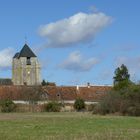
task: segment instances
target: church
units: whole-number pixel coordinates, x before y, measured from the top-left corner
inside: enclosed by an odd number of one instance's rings
[[[0,100],[11,99],[11,100],[20,101],[25,100],[26,97],[23,95],[27,94],[27,98],[29,92],[39,92],[44,95],[43,97],[48,100],[51,101],[65,101],[65,103],[69,103],[74,102],[76,98],[81,98],[89,102],[94,102],[105,96],[112,88],[112,86],[106,86],[90,85],[88,82],[88,85],[78,86],[58,86],[54,85],[40,86],[37,85],[41,85],[41,75],[40,70],[41,72],[41,67],[37,57],[35,54],[27,44],[25,44],[21,50],[15,54],[12,60],[12,79],[0,79]],[[37,87],[38,88],[40,89],[38,91]],[[27,85],[25,86],[22,85]]]
[[[12,81],[13,85],[40,85],[41,83],[41,75],[40,73],[41,67],[40,65],[37,57],[27,44],[25,44],[21,50],[21,51],[16,53],[13,58],[12,63]]]

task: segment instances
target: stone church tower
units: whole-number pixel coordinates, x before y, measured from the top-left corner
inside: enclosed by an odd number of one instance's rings
[[[37,57],[32,51],[26,43],[21,50],[20,52],[16,53],[14,57],[13,56],[12,69],[12,81],[14,85],[39,85],[41,84],[40,69],[40,65],[38,61]]]

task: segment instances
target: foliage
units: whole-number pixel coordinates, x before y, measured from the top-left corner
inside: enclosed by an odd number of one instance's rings
[[[128,88],[124,94],[123,98],[128,101],[129,104],[128,105],[126,112],[128,115],[136,116],[140,116],[140,86],[138,85],[133,85],[135,84],[132,85]]]
[[[97,114],[95,113],[104,115],[106,114],[119,112],[120,109],[122,104],[122,100],[120,95],[113,92],[109,92],[111,93],[107,93],[109,94],[107,95],[103,98],[101,100],[99,103],[99,104],[96,105],[93,111],[93,113]]]
[[[55,86],[57,85],[53,82],[48,82],[47,80],[47,82],[43,79],[42,83],[40,84],[43,86]]]
[[[3,100],[5,101],[1,101],[1,111],[4,112],[14,112],[16,108],[16,104],[11,100]]]
[[[86,106],[87,111],[93,111],[96,105],[97,104],[90,104]]]
[[[47,112],[60,112],[61,108],[61,104],[57,102],[50,102],[48,103],[43,105],[43,110]]]
[[[42,83],[41,84],[42,86],[46,86],[47,84],[47,82],[43,79]]]
[[[130,79],[130,75],[127,68],[123,63],[120,68],[119,66],[115,71],[115,76],[113,77],[114,81],[114,89],[119,90],[123,88],[125,88],[129,86],[131,82]]]
[[[121,67],[116,69],[115,71],[114,82],[114,87],[110,93],[100,101],[98,105],[95,108],[93,113],[105,114],[112,113],[119,113],[123,115],[140,116],[140,85],[137,85],[131,82],[129,78],[130,78],[127,67],[125,65],[121,65]]]
[[[136,85],[132,85],[128,87],[129,88],[118,90],[112,90],[107,96],[103,98],[95,108],[93,113],[97,113],[105,115],[105,114],[114,113],[118,113],[124,115],[136,116],[140,116],[140,86]]]
[[[79,98],[77,98],[74,103],[74,108],[78,111],[83,110],[81,109],[85,109],[85,103],[83,99]]]

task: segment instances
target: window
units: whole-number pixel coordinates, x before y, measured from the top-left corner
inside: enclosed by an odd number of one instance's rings
[[[27,65],[31,65],[31,61],[30,57],[27,57]]]

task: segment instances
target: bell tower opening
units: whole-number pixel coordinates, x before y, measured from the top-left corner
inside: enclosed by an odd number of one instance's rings
[[[31,65],[31,58],[29,57],[27,57],[27,62],[26,63],[27,65]]]

